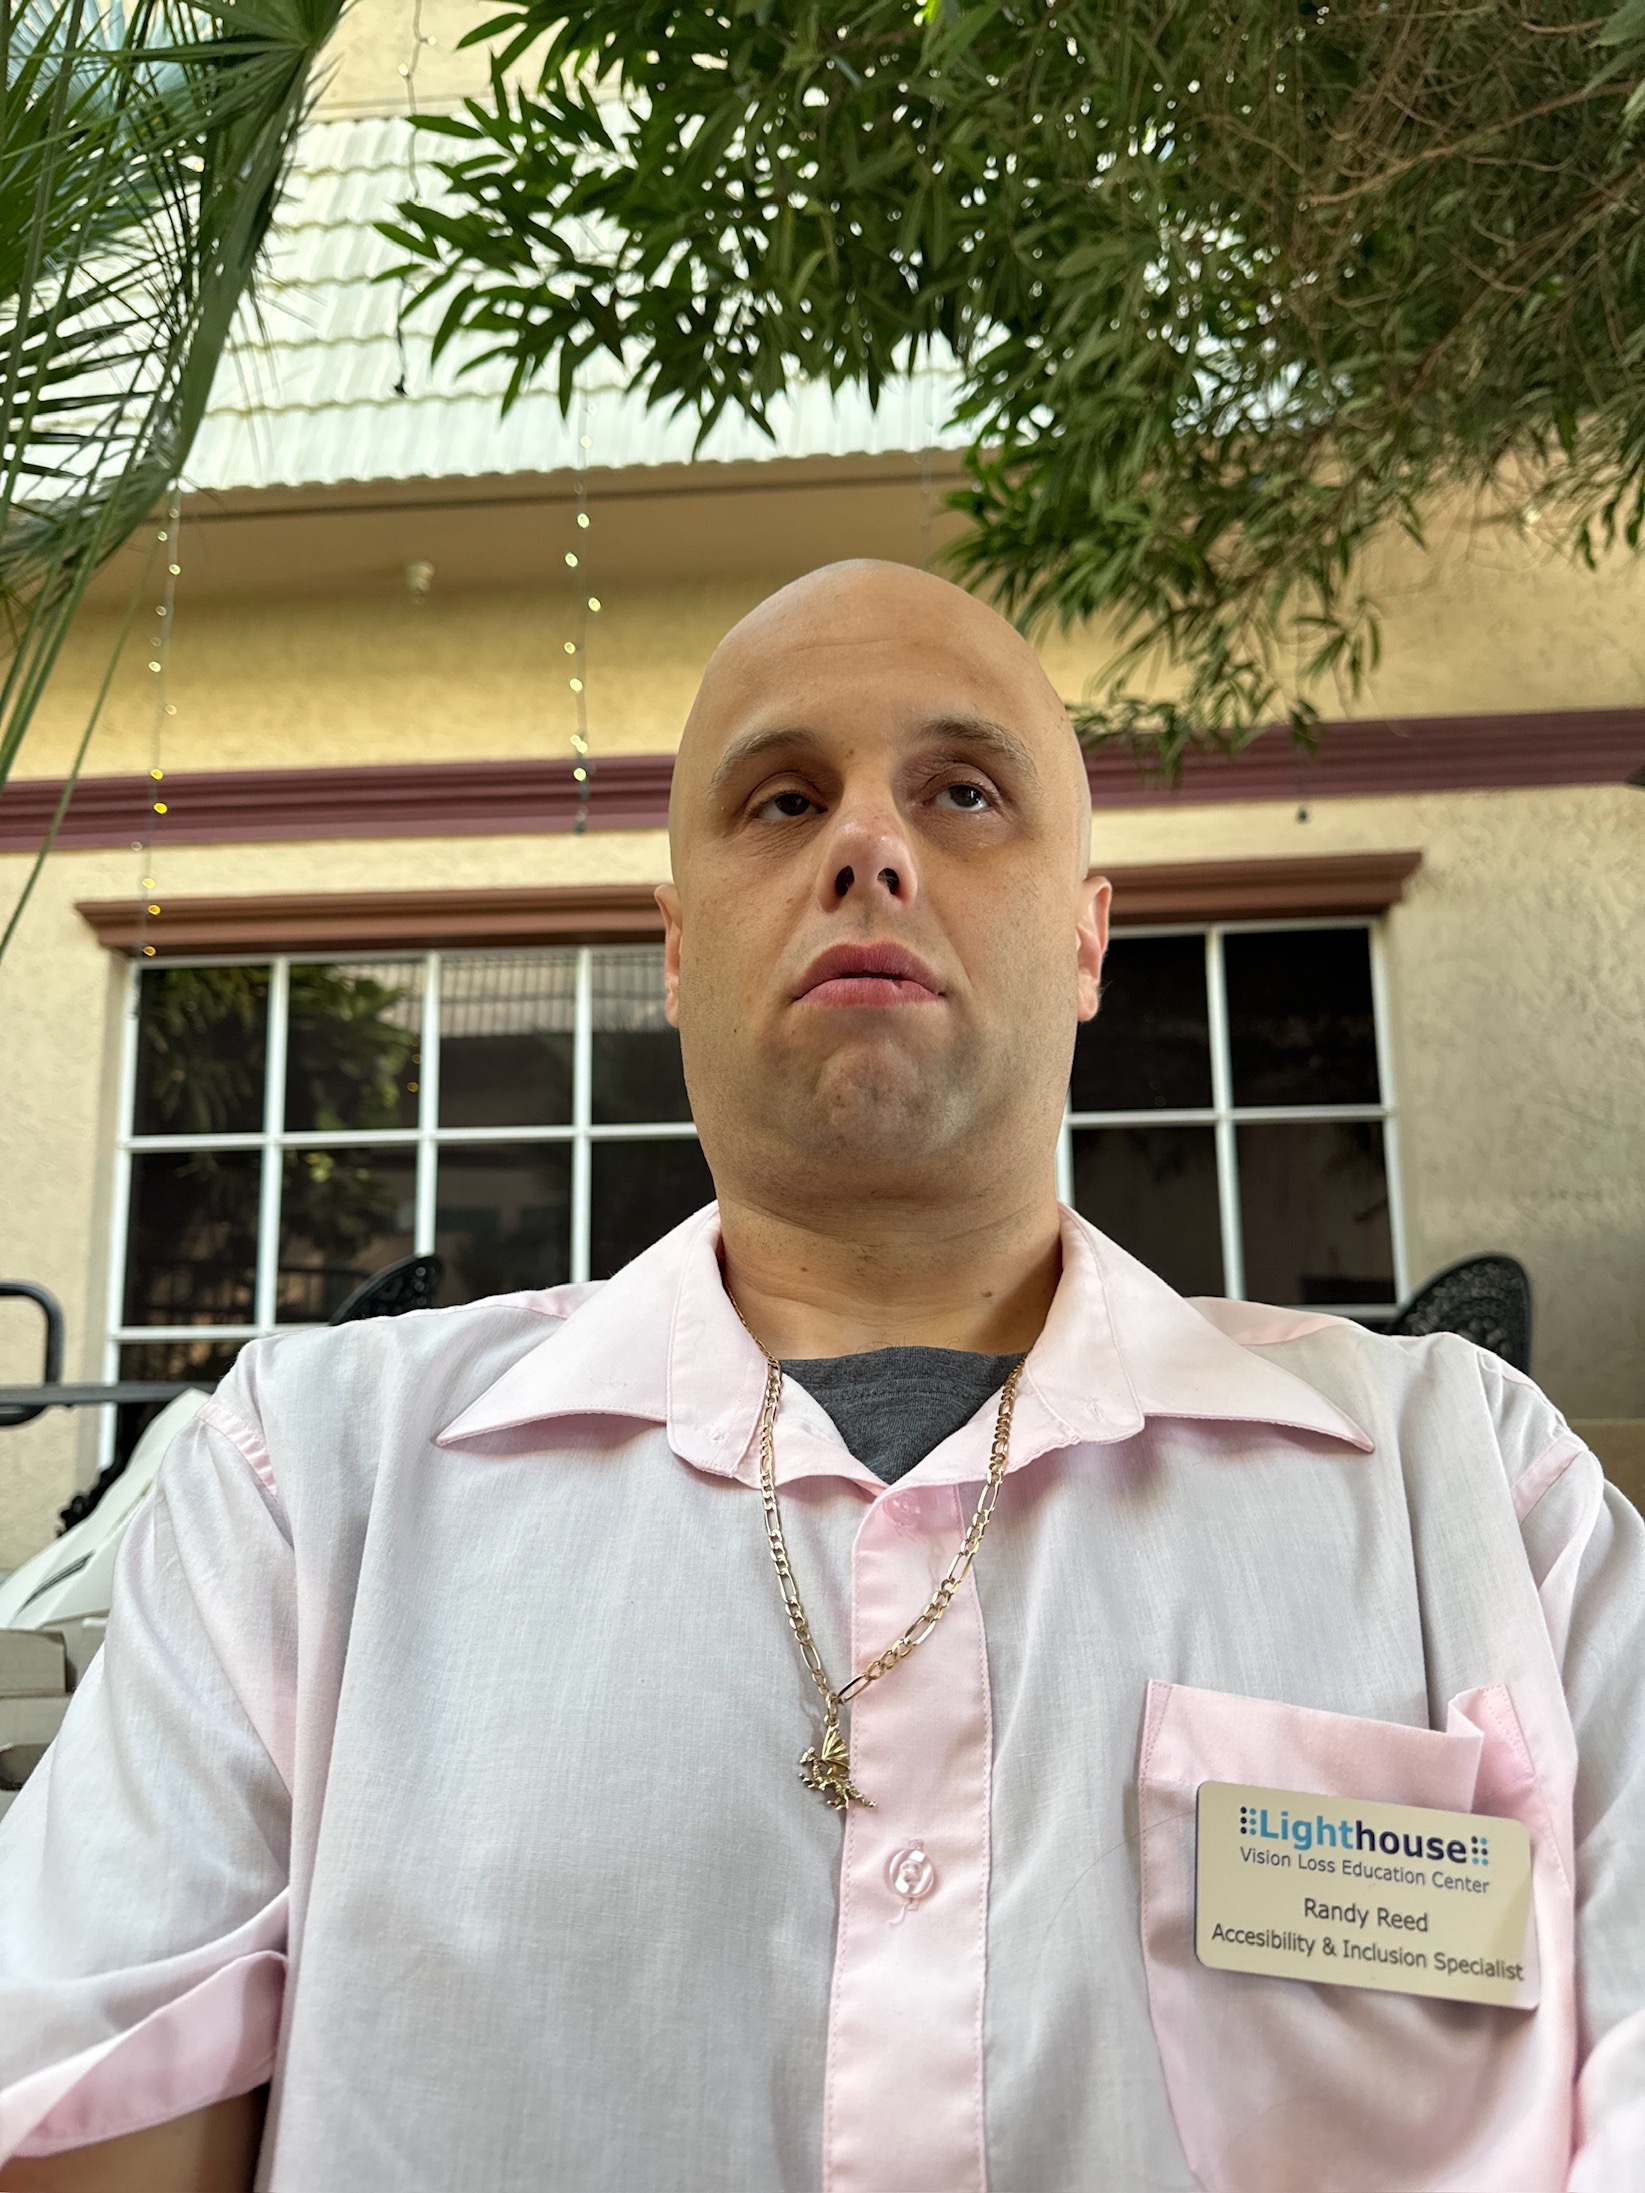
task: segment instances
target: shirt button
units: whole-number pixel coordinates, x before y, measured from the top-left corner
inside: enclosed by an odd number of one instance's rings
[[[923,1844],[915,1843],[896,1849],[887,1860],[885,1873],[886,1883],[907,1909],[911,1909],[929,1897],[937,1884],[937,1871]]]

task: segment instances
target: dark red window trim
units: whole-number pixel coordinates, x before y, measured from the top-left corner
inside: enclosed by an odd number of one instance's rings
[[[666,823],[673,755],[621,753],[595,759],[586,802],[566,760],[527,759],[237,771],[177,771],[166,777],[164,818],[151,814],[156,788],[146,776],[87,777],[76,786],[57,844],[65,849],[124,846],[154,838],[158,847],[180,844],[559,833],[583,824],[593,831],[651,829]],[[1279,730],[1266,731],[1237,759],[1195,757],[1171,793],[1144,779],[1124,752],[1093,755],[1087,765],[1096,809],[1625,783],[1645,770],[1645,707],[1616,709],[1349,722],[1323,727],[1319,755],[1311,760]],[[0,851],[30,851],[40,843],[62,791],[61,779],[12,779],[0,792]]]
[[[150,917],[140,899],[80,901],[77,909],[104,947],[129,954],[151,944],[158,955],[370,950],[657,941],[663,930],[650,885],[624,884],[164,899],[160,917]],[[1401,898],[1422,857],[1413,850],[1258,860],[1137,865],[1112,868],[1117,926],[1204,920],[1376,915]]]

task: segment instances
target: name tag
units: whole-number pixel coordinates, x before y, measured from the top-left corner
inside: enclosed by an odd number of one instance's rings
[[[1217,1969],[1517,2008],[1534,2008],[1540,1994],[1532,1916],[1530,1837],[1516,1820],[1224,1783],[1203,1783],[1198,1789],[1196,1951],[1201,1963]]]

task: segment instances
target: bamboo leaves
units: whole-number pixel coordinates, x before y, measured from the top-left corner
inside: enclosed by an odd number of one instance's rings
[[[796,379],[878,390],[923,353],[948,351],[963,373],[957,417],[974,438],[960,569],[1030,623],[1108,616],[1122,635],[1111,688],[1091,697],[1087,728],[1148,738],[1167,766],[1190,740],[1236,745],[1278,711],[1306,738],[1321,686],[1352,686],[1375,658],[1375,610],[1356,577],[1368,545],[1457,489],[1493,498],[1507,521],[1530,502],[1580,549],[1638,537],[1645,495],[1645,143],[1631,126],[1645,46],[1639,0],[1626,0],[1604,30],[1570,0],[1517,0],[1490,8],[1416,0],[869,0],[592,3],[512,0],[482,28],[500,62],[491,95],[443,126],[439,205],[405,207],[395,231],[447,342],[478,332],[512,364],[514,388],[603,350],[656,402],[712,422],[731,406],[758,420]]]

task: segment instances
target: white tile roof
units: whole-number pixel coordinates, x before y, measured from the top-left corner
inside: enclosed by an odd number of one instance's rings
[[[398,255],[372,225],[413,191],[410,131],[398,117],[375,117],[315,121],[304,133],[278,220],[258,315],[244,315],[228,349],[185,475],[191,489],[266,487],[372,479],[465,477],[565,469],[577,461],[578,418],[563,419],[551,388],[530,389],[504,418],[498,406],[507,371],[498,363],[462,375],[456,346],[432,364],[426,333],[406,331],[404,372],[395,334],[399,286],[374,280]],[[931,366],[885,390],[877,414],[860,393],[799,385],[773,415],[774,443],[741,417],[722,418],[697,457],[718,462],[964,447],[965,436],[944,425],[957,383],[951,370]],[[590,464],[600,467],[666,465],[692,460],[696,420],[653,411],[623,390],[613,366],[588,368]],[[434,179],[425,138],[419,142],[423,194]]]

